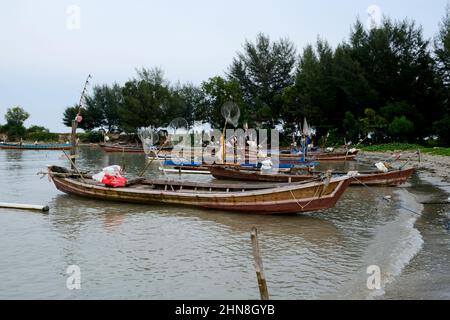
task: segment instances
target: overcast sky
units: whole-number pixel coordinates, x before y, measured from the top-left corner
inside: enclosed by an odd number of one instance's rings
[[[4,1],[0,3],[0,123],[4,123],[4,115],[8,107],[20,105],[32,115],[25,125],[44,125],[53,131],[64,132],[69,131],[61,122],[63,109],[77,102],[85,79],[89,73],[93,75],[93,84],[122,83],[134,76],[136,67],[161,67],[170,81],[190,82],[197,84],[215,75],[223,75],[231,61],[246,39],[253,40],[260,31],[274,39],[286,37],[293,41],[299,52],[306,44],[315,42],[318,35],[335,45],[348,37],[351,25],[358,17],[365,22],[369,17],[367,10],[372,5],[377,5],[384,15],[397,19],[410,18],[421,24],[427,37],[432,37],[437,33],[438,24],[445,12],[446,0],[391,0],[387,1],[343,0],[338,1],[312,0],[170,0],[166,1],[120,0],[22,0]]]

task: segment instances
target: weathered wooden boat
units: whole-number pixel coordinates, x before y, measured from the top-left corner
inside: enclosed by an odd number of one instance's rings
[[[123,153],[121,152],[128,153],[144,153],[144,150],[142,146],[123,145],[117,144],[99,144],[99,145],[102,149],[104,151],[108,153],[116,153],[118,152]]]
[[[174,174],[202,174],[207,175],[211,174],[208,168],[204,166],[177,166],[169,167],[161,166],[163,167],[159,167],[159,170],[165,173]]]
[[[0,143],[0,149],[21,150],[70,150],[72,146],[71,144],[16,144],[4,143]]]
[[[328,152],[330,153],[324,152],[317,153],[315,152],[311,152],[307,154],[306,161],[336,161],[334,162],[343,161],[353,161],[358,154],[359,150],[352,152]],[[281,164],[289,164],[296,163],[301,161],[301,154],[294,155],[290,155],[280,154],[279,159]]]
[[[285,183],[290,183],[302,181],[305,181],[323,176],[326,172],[313,172],[312,174],[300,175],[285,173],[265,173],[259,170],[249,170],[236,167],[218,166],[208,166],[209,170],[214,177],[218,179],[244,181],[274,182]],[[362,172],[358,172],[358,175],[352,176],[350,177],[352,186],[358,185],[379,186],[398,186],[404,184],[411,176],[415,172],[415,168],[408,169],[404,169],[392,170],[386,173],[376,171]],[[343,176],[348,173],[332,171],[334,175]]]
[[[320,177],[317,175],[296,175],[284,173],[266,173],[258,169],[253,169],[247,168],[243,169],[235,166],[212,165],[207,167],[212,176],[218,179],[244,181],[274,182],[281,183],[286,183],[299,182],[311,180]]]
[[[373,171],[359,171],[357,176],[351,177],[351,185],[356,185],[379,186],[386,186],[390,187],[399,186],[407,182],[408,179],[416,172],[416,168],[410,168],[406,169],[399,169],[391,170],[387,172]],[[334,171],[333,174],[343,175],[348,173]]]
[[[350,182],[347,176],[334,178],[330,177],[305,183],[277,185],[265,185],[260,184],[247,186],[240,184],[225,184],[195,183],[167,180],[150,180],[138,179],[129,183],[125,188],[111,188],[97,182],[87,175],[82,176],[71,170],[51,165],[48,172],[57,189],[68,194],[103,200],[147,204],[164,204],[179,205],[252,214],[290,214],[327,209],[334,206],[347,188]]]
[[[132,145],[110,144],[99,144],[99,145],[102,149],[104,151],[108,153],[144,153],[144,149],[142,145]],[[165,146],[161,150],[160,152],[157,148],[151,151],[151,154],[155,155],[155,154],[159,152],[159,156],[162,158],[163,156],[167,157],[167,156],[172,149],[172,147]]]
[[[182,165],[178,165],[169,161],[164,161],[163,166],[159,169],[167,173],[186,174],[211,174],[210,169],[209,169],[211,165],[207,164],[202,164],[196,163],[193,166],[192,163],[183,163]],[[301,162],[293,164],[276,164],[272,166],[280,172],[288,173],[297,168],[302,168],[315,167],[317,164],[317,162]],[[215,167],[222,167],[233,168],[244,171],[251,171],[256,172],[260,169],[260,165],[253,164],[226,163],[222,164],[214,164]],[[281,178],[280,182],[288,182]],[[303,180],[296,180],[298,181],[304,181]],[[260,181],[259,179],[254,181]]]

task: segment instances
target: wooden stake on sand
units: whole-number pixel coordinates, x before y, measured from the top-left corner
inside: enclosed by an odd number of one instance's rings
[[[269,295],[264,272],[262,260],[259,248],[258,232],[256,228],[254,227],[251,232],[251,242],[252,240],[253,253],[255,261],[255,268],[258,281],[259,288],[261,299],[262,300],[269,300]]]

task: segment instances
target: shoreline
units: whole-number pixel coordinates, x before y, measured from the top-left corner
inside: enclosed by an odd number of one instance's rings
[[[419,204],[422,209],[420,215],[410,218],[414,220],[412,228],[416,230],[422,242],[419,248],[419,242],[407,241],[409,245],[409,259],[402,262],[400,271],[395,274],[385,285],[383,289],[383,294],[375,298],[380,300],[405,299],[445,299],[445,291],[440,286],[435,284],[442,281],[440,270],[431,271],[426,268],[426,261],[435,256],[439,259],[438,251],[443,238],[448,234],[444,225],[450,226],[450,214],[444,200],[450,201],[450,185],[447,185],[450,181],[450,157],[421,154],[421,159],[419,163],[417,152],[408,151],[401,152],[402,156],[397,164],[404,164],[410,157],[411,161],[406,166],[416,166],[418,182],[414,183],[407,191],[411,197],[409,202]],[[369,163],[391,159],[396,152],[361,152],[359,160]],[[448,264],[443,260],[441,264],[443,269],[448,268]],[[426,203],[438,199],[444,203]],[[423,282],[424,278],[430,280],[424,288]],[[428,192],[423,192],[424,188],[429,188]]]
[[[419,163],[419,155],[414,151],[403,151],[399,160],[395,163],[400,163],[405,164],[410,158],[410,160],[406,166],[412,166],[416,167],[418,172],[435,179],[439,179],[440,182],[450,183],[450,157],[446,156],[440,156],[421,153]],[[399,154],[398,152],[376,152],[360,151],[358,157],[358,161],[369,162],[374,164],[374,162],[392,160],[394,155]]]

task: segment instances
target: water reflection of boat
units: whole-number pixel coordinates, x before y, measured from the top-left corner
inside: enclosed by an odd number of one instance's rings
[[[289,238],[290,243],[296,239],[302,239],[307,242],[315,244],[322,247],[327,245],[331,246],[336,245],[343,240],[343,235],[335,224],[329,221],[319,217],[309,216],[268,216],[263,219],[256,215],[232,215],[224,213],[219,213],[212,215],[205,211],[192,210],[184,211],[184,216],[195,217],[201,220],[227,227],[233,232],[237,232],[245,234],[250,238],[249,233],[254,226],[267,238],[274,241],[278,238],[282,237]]]
[[[237,215],[219,211],[213,215],[207,210],[201,210],[189,208],[182,209],[175,207],[169,207],[165,206],[163,210],[160,205],[119,204],[79,198],[77,199],[65,194],[58,194],[50,204],[52,210],[51,219],[54,226],[68,237],[77,237],[78,231],[93,220],[102,222],[102,226],[106,231],[114,232],[122,225],[128,223],[126,219],[143,215],[151,216],[157,212],[158,217],[163,216],[178,219],[193,219],[202,223],[211,224],[228,229],[233,233],[241,233],[249,237],[251,227],[257,227],[263,235],[268,237],[268,241],[286,237],[292,243],[293,239],[297,239],[323,247],[335,245],[343,240],[343,236],[335,224],[322,218],[307,215],[299,216],[267,216],[262,219],[257,215]]]
[[[194,183],[170,180],[147,180],[141,179],[130,186],[122,188],[109,188],[93,180],[89,177],[81,177],[74,172],[60,167],[52,166],[49,169],[49,174],[57,188],[63,192],[80,196],[111,201],[138,203],[154,203],[178,205],[255,214],[283,214],[314,211],[334,207],[350,183],[348,176],[294,184],[269,186],[265,185],[256,185],[248,186],[240,184],[224,185],[226,184]]]
[[[16,144],[4,143],[0,143],[0,149],[15,150],[67,150],[71,149],[72,144]]]
[[[93,220],[98,220],[103,221],[104,229],[113,230],[125,222],[128,214],[133,211],[133,207],[125,204],[123,205],[111,204],[107,202],[100,202],[95,200],[83,199],[75,199],[69,195],[65,194],[57,194],[49,204],[51,211],[50,217],[53,225],[68,237],[72,237],[76,238],[80,231],[86,225]],[[140,209],[139,205],[136,205],[136,211]]]

